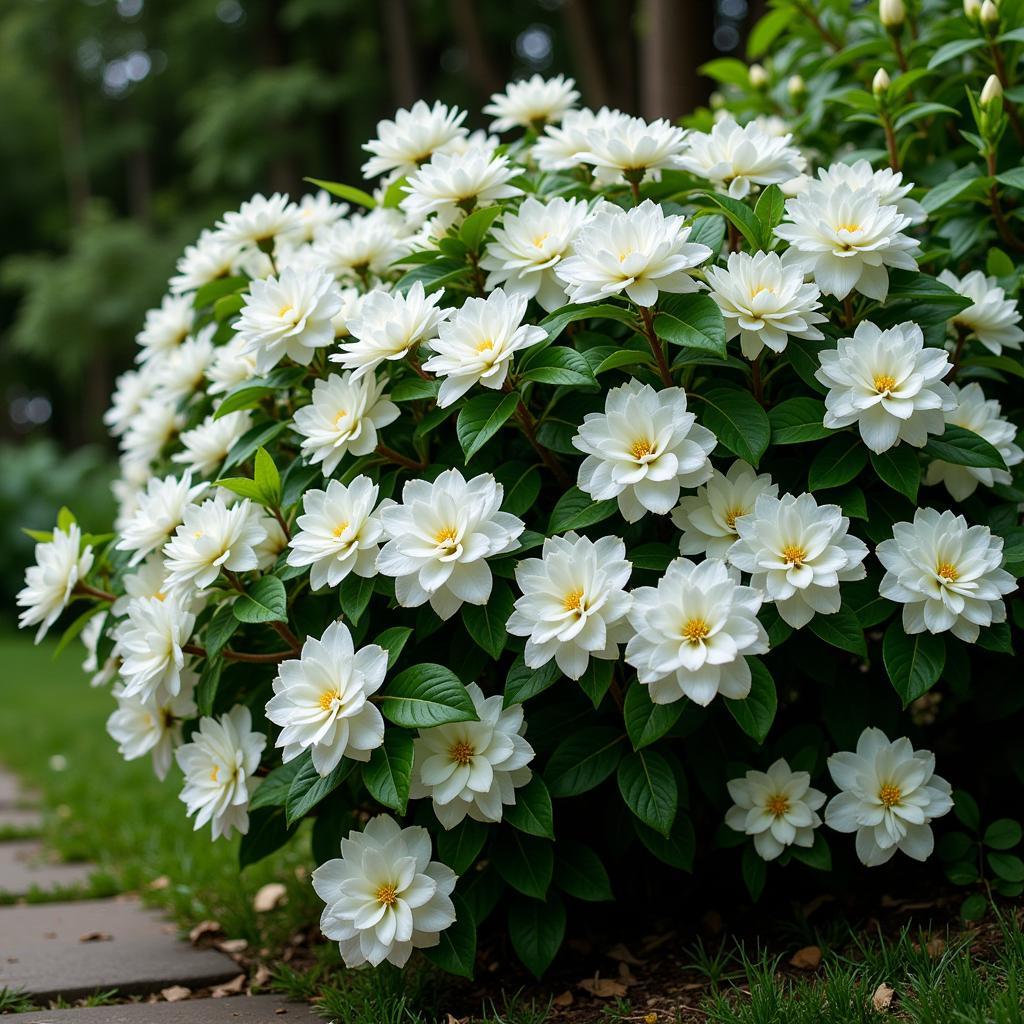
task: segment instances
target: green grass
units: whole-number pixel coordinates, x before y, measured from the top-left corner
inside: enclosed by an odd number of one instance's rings
[[[82,647],[75,643],[57,659],[53,658],[54,643],[34,647],[29,636],[0,633],[0,707],[0,749],[4,763],[40,794],[46,812],[43,838],[66,859],[92,862],[99,868],[88,895],[108,895],[117,890],[140,890],[149,904],[167,908],[184,928],[204,919],[218,920],[228,936],[271,947],[285,939],[297,926],[317,919],[319,905],[308,881],[296,878],[296,867],[311,868],[307,834],[301,832],[284,851],[240,873],[237,862],[237,840],[211,842],[208,829],[195,833],[177,794],[182,782],[174,766],[163,784],[155,778],[148,758],[126,764],[105,732],[105,721],[115,705],[107,689],[92,689],[79,667]],[[256,914],[251,901],[259,886],[271,880],[285,882],[289,892],[285,906],[268,914]],[[171,883],[158,891],[147,889],[150,883],[165,876]]]

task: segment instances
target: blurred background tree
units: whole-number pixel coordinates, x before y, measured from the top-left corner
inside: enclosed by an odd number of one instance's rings
[[[0,212],[0,441],[10,496],[32,495],[43,526],[55,507],[53,479],[70,471],[95,482],[106,450],[101,418],[116,374],[126,367],[145,310],[159,301],[178,254],[200,229],[256,191],[304,192],[303,174],[358,183],[362,142],[373,136],[377,120],[423,96],[478,110],[507,80],[533,73],[574,75],[588,106],[611,105],[649,117],[678,117],[705,100],[711,85],[696,69],[711,56],[738,51],[747,27],[762,12],[760,0],[523,0],[512,5],[463,0],[28,0],[4,0],[0,10],[0,161],[5,170]],[[87,526],[103,527],[105,488],[92,486],[93,507],[79,510]],[[10,509],[0,504],[0,533],[13,542],[13,518],[24,523],[26,509]],[[63,465],[62,451],[92,445],[89,455]],[[25,556],[19,540],[11,556],[15,565]],[[476,113],[473,128],[487,125]]]

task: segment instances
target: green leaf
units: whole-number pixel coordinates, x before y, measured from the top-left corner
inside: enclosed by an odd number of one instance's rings
[[[779,445],[797,444],[829,437],[834,433],[823,425],[825,406],[820,400],[808,397],[797,397],[780,403],[769,410],[768,415],[771,427],[771,439],[774,444]]]
[[[765,861],[757,853],[751,841],[744,847],[741,862],[741,872],[743,879],[751,898],[754,902],[758,901],[765,885],[767,874],[767,869]]]
[[[536,979],[540,979],[557,954],[565,935],[566,915],[564,906],[557,894],[553,893],[545,901],[526,899],[517,899],[510,901],[508,909],[508,930],[512,945],[518,957]]]
[[[675,777],[668,762],[657,751],[643,750],[628,754],[618,765],[617,780],[620,793],[629,809],[646,825],[665,836],[669,835],[678,807],[678,789]]]
[[[231,605],[235,618],[244,623],[287,622],[287,597],[283,582],[275,576],[269,575],[260,578],[241,596]]]
[[[870,457],[872,465],[881,480],[893,489],[907,497],[915,505],[921,478],[921,467],[917,452],[906,445],[900,445],[882,453],[871,452]]]
[[[578,681],[580,687],[590,700],[596,710],[599,707],[611,685],[615,665],[613,661],[591,657],[585,670]]]
[[[240,292],[223,296],[215,301],[213,307],[214,318],[218,323],[228,321],[242,310],[246,302],[246,296]]]
[[[422,284],[427,295],[453,282],[468,277],[470,267],[464,262],[437,255],[432,263],[416,266],[402,276],[394,286],[394,290],[400,294],[406,294],[416,282]]]
[[[747,55],[751,60],[756,60],[766,54],[774,42],[789,26],[799,13],[796,7],[786,5],[772,10],[762,16],[751,29],[746,43]]]
[[[993,822],[986,828],[983,838],[984,845],[997,850],[1007,850],[1017,845],[1024,835],[1020,823],[1012,819],[1002,818]]]
[[[491,846],[491,858],[499,874],[514,889],[526,896],[541,899],[545,897],[553,875],[553,846],[550,841],[532,836],[516,830],[505,830],[499,841]]]
[[[605,357],[594,370],[595,375],[599,375],[610,370],[630,366],[640,365],[649,367],[653,365],[651,353],[630,349],[618,349]]]
[[[496,479],[504,488],[502,503],[502,509],[514,515],[521,516],[533,507],[541,489],[541,477],[536,468],[523,462],[503,462],[500,466],[496,467],[493,472]]]
[[[816,614],[809,623],[810,630],[823,641],[842,650],[848,651],[864,658],[868,655],[862,625],[857,615],[852,608],[844,606],[838,612],[831,614]]]
[[[277,367],[265,377],[251,379],[236,387],[225,396],[213,414],[214,421],[232,412],[253,407],[265,398],[274,395],[276,391],[291,389],[303,379],[307,371],[302,367]]]
[[[259,784],[249,802],[249,812],[264,807],[285,807],[292,782],[304,763],[300,757],[285,763],[272,770]]]
[[[565,840],[556,843],[555,852],[554,883],[561,890],[578,899],[591,902],[610,901],[614,899],[609,876],[599,857],[590,847],[580,842]]]
[[[750,208],[742,202],[725,195],[707,191],[702,194],[722,209],[726,217],[740,232],[754,251],[763,248],[762,228],[761,223]]]
[[[653,322],[655,332],[659,338],[679,346],[709,351],[724,358],[726,354],[726,337],[723,315],[717,303],[706,295],[694,293],[667,296],[663,300]]]
[[[199,715],[212,716],[223,667],[223,660],[219,657],[208,658],[204,665],[195,690],[195,701]]]
[[[463,221],[459,233],[459,237],[468,250],[474,253],[478,252],[483,241],[495,220],[500,216],[504,209],[500,204],[475,210]]]
[[[943,323],[971,304],[971,300],[966,298],[932,276],[912,271],[897,270],[890,273],[890,286],[885,310],[887,322],[895,323],[909,319],[922,326]]]
[[[996,448],[979,435],[962,427],[948,424],[942,436],[930,438],[924,450],[926,455],[953,464],[977,468],[985,468],[1006,469],[1004,461]]]
[[[225,276],[208,282],[197,289],[193,299],[193,308],[200,309],[213,305],[219,298],[247,288],[249,284],[249,278],[245,276]]]
[[[694,397],[701,399],[704,403],[698,418],[701,423],[715,434],[719,442],[734,454],[756,468],[769,443],[771,429],[767,414],[750,393],[733,388],[716,387],[706,391],[695,393]]]
[[[948,203],[956,199],[973,186],[979,179],[971,175],[963,177],[954,177],[943,181],[928,191],[920,202],[927,213],[932,214],[936,212]]]
[[[927,66],[930,71],[937,68],[943,64],[974,49],[980,48],[986,43],[981,37],[955,39],[946,43],[936,49],[929,60]]]
[[[967,828],[974,832],[978,831],[980,827],[980,811],[975,800],[965,790],[955,790],[953,794],[955,815]]]
[[[438,857],[458,875],[466,874],[478,857],[486,841],[488,834],[488,826],[467,817],[451,830],[441,830],[436,838]]]
[[[1015,167],[1000,173],[995,176],[997,181],[1012,188],[1020,190],[1024,190],[1024,167]]]
[[[239,845],[239,868],[242,869],[261,860],[285,845],[294,833],[295,829],[287,825],[284,812],[279,808],[268,808],[253,811],[249,817],[249,827],[247,833],[241,837]]]
[[[240,624],[239,620],[236,618],[230,605],[221,605],[215,612],[207,625],[205,637],[205,647],[208,659],[212,659],[224,648],[231,637],[237,630]]]
[[[470,399],[460,410],[456,426],[457,434],[467,463],[515,412],[520,400],[519,392],[485,394]]]
[[[280,504],[282,493],[281,478],[273,459],[264,447],[259,447],[255,453],[254,470],[254,481],[263,496],[262,503],[270,507],[277,508]]]
[[[392,679],[385,693],[378,695],[377,701],[384,716],[394,724],[408,728],[428,728],[446,723],[479,720],[473,702],[465,687],[449,669],[437,664],[423,663],[405,670]]]
[[[504,694],[503,707],[507,708],[533,697],[552,686],[561,676],[561,671],[553,660],[534,670],[527,667],[521,655],[514,663],[508,673]]]
[[[450,974],[472,979],[475,967],[477,938],[477,929],[473,914],[464,900],[456,893],[452,897],[456,913],[456,921],[442,931],[437,945],[422,949],[425,957],[438,967]]]
[[[515,802],[511,805],[506,805],[504,809],[504,820],[515,828],[532,835],[554,840],[552,804],[550,794],[542,778],[538,775],[534,775],[528,784],[515,790]]]
[[[855,479],[863,469],[868,459],[868,451],[858,434],[843,433],[827,442],[815,456],[811,463],[808,474],[808,490],[812,491],[841,486]]]
[[[643,844],[655,857],[664,863],[681,870],[692,871],[696,845],[696,840],[692,822],[685,814],[678,814],[668,838],[635,819],[633,822],[635,831]]]
[[[759,744],[763,743],[770,729],[775,717],[777,706],[777,697],[775,683],[770,673],[763,663],[753,657],[747,657],[746,661],[751,670],[752,682],[750,692],[746,698],[740,699],[724,698],[728,710],[742,730]]]
[[[614,499],[599,501],[593,499],[578,488],[574,486],[568,489],[557,502],[551,514],[546,532],[550,535],[567,532],[571,530],[578,531],[607,519],[616,512],[617,504]]]
[[[392,669],[413,631],[410,627],[391,627],[381,632],[373,642],[388,652],[388,670]]]
[[[1002,879],[1011,882],[1024,882],[1024,860],[1015,855],[1002,852],[995,852],[986,854],[986,859],[993,872]]]
[[[794,846],[789,847],[794,859],[816,870],[829,872],[832,868],[832,861],[830,847],[820,830],[815,832],[813,846],[809,848]]]
[[[279,421],[273,421],[260,423],[251,428],[239,439],[231,449],[222,466],[222,471],[245,462],[252,456],[259,447],[266,445],[292,426],[289,419]]]
[[[940,678],[945,662],[945,647],[943,637],[926,632],[912,635],[905,634],[901,621],[897,619],[887,628],[883,641],[883,659],[888,676],[905,707],[928,691]]]
[[[706,62],[697,69],[700,74],[722,83],[734,85],[744,89],[749,88],[749,69],[745,63],[735,58],[723,57]]]
[[[369,761],[363,768],[362,776],[368,792],[380,803],[404,815],[408,801],[413,758],[413,739],[410,734],[396,729],[386,729],[382,745],[373,750]]]
[[[623,307],[609,304],[590,305],[586,304],[571,304],[562,307],[548,315],[539,325],[547,331],[549,343],[557,339],[569,324],[584,319],[611,319],[635,327],[636,317],[631,311]]]
[[[551,795],[555,797],[565,797],[578,795],[596,787],[614,772],[622,755],[622,744],[625,737],[619,730],[605,726],[591,726],[579,730],[566,737],[555,749],[549,759],[544,775]]]
[[[782,220],[785,212],[785,198],[778,185],[771,184],[764,189],[756,201],[754,208],[754,214],[760,222],[762,227],[762,240],[769,243],[776,227]]]
[[[524,362],[524,369],[520,376],[521,381],[534,381],[547,384],[579,387],[594,385],[596,382],[587,360],[575,349],[564,346],[552,346],[540,350]]]
[[[635,751],[649,745],[662,737],[675,725],[682,713],[685,705],[682,700],[667,704],[653,704],[650,698],[649,688],[635,680],[630,686],[625,696],[623,712],[627,732]]]
[[[246,477],[226,477],[215,480],[215,486],[223,488],[241,497],[249,499],[262,506],[266,503],[262,490],[254,480]]]
[[[340,183],[309,177],[305,177],[304,180],[313,184],[335,196],[369,209],[374,209],[377,204],[372,195],[356,187]]]
[[[339,786],[354,768],[355,762],[345,757],[327,776],[321,777],[313,765],[311,755],[305,755],[300,759],[301,764],[292,781],[286,801],[286,815],[289,826],[296,822]]]
[[[426,380],[419,377],[413,377],[397,383],[390,391],[388,397],[392,402],[397,403],[419,400],[436,401],[440,386],[440,381],[436,379]]]
[[[501,581],[495,581],[489,598],[486,605],[463,604],[461,610],[462,621],[472,640],[495,660],[500,657],[508,638],[506,624],[513,611],[514,605],[514,598],[508,585]]]

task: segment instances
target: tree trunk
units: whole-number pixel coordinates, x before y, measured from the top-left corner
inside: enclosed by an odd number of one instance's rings
[[[640,93],[643,116],[648,119],[663,117],[675,120],[706,101],[709,93],[707,85],[696,69],[714,55],[712,49],[714,5],[706,0],[698,2],[679,2],[675,0],[644,0],[641,10],[641,23],[639,27],[640,53]]]

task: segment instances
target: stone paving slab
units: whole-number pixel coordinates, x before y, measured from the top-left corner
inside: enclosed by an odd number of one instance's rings
[[[227,981],[239,974],[237,965],[229,957],[210,949],[196,949],[177,938],[176,929],[156,912],[146,910],[135,900],[89,900],[77,902],[0,907],[0,985],[26,991],[41,1002],[61,995],[72,1000],[101,990],[116,989],[123,995],[149,994],[176,984],[198,989]]]
[[[0,808],[15,807],[21,800],[21,791],[18,779],[6,769],[0,768]]]
[[[25,1024],[269,1024],[276,1021],[285,1024],[306,1024],[323,1021],[306,1004],[286,1002],[275,996],[260,996],[217,999],[190,1000],[174,1003],[160,1002],[53,1011],[37,1011],[2,1017],[5,1023],[9,1021]]]
[[[43,825],[43,815],[39,810],[30,808],[6,808],[0,805],[0,834],[7,830],[30,831],[36,832],[41,830]]]
[[[36,888],[44,891],[87,884],[95,868],[91,865],[78,863],[53,863],[48,861],[46,848],[34,839],[0,841],[0,893],[12,895],[23,895]]]

